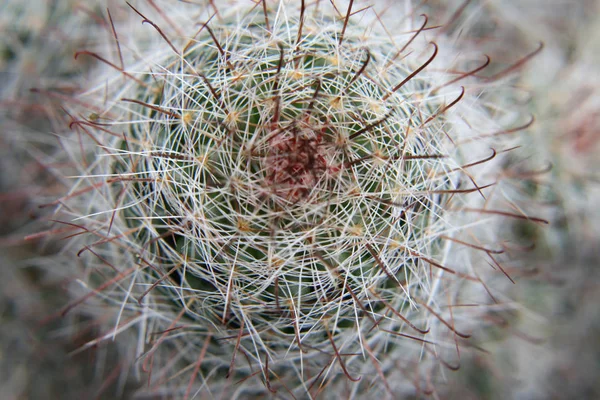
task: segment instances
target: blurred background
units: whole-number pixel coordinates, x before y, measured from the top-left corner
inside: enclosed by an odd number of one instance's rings
[[[431,21],[451,21],[452,29],[460,29],[464,38],[478,43],[483,52],[498,60],[517,60],[543,46],[542,51],[523,64],[518,84],[528,95],[523,107],[536,118],[524,143],[528,156],[524,177],[530,185],[531,206],[552,223],[548,227],[510,226],[526,242],[537,242],[525,257],[532,275],[513,286],[511,296],[522,304],[509,318],[511,322],[487,347],[489,354],[470,358],[457,373],[451,373],[443,398],[482,399],[600,399],[600,168],[600,2],[596,0],[431,0],[426,3]],[[92,45],[99,34],[106,35],[106,6],[110,6],[113,19],[121,18],[124,3],[117,1],[39,0],[31,1],[1,0],[0,7],[0,266],[0,399],[56,399],[131,398],[138,382],[128,376],[126,365],[129,354],[127,349],[103,344],[79,350],[102,330],[84,313],[62,317],[56,313],[69,301],[63,288],[72,277],[73,260],[44,256],[56,253],[61,243],[47,242],[39,220],[51,218],[41,206],[58,197],[62,190],[61,177],[53,176],[45,166],[53,161],[44,150],[54,145],[53,135],[60,131],[59,97],[43,96],[35,88],[76,88],[79,77],[89,73],[89,64],[73,60],[74,51]]]

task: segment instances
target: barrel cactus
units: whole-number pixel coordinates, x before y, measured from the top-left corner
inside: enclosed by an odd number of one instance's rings
[[[77,253],[83,267],[78,296],[62,313],[93,301],[111,323],[111,330],[91,345],[137,328],[139,364],[151,375],[149,390],[163,390],[175,397],[230,390],[233,397],[270,392],[274,396],[317,397],[341,381],[351,398],[376,390],[395,396],[405,390],[431,392],[439,380],[439,365],[453,368],[472,333],[485,324],[484,312],[506,306],[488,285],[498,278],[511,280],[509,268],[502,265],[511,247],[498,236],[496,228],[507,218],[544,222],[519,213],[517,206],[502,199],[505,159],[517,142],[514,135],[530,124],[508,106],[513,99],[506,93],[514,67],[484,77],[490,59],[470,48],[461,49],[452,35],[441,26],[433,26],[406,1],[368,7],[357,2],[238,1],[217,5],[210,1],[201,4],[129,5],[137,25],[110,25],[106,52],[83,48],[75,57],[97,59],[96,81],[64,103],[73,136],[64,135],[62,146],[71,158],[70,190],[55,202],[61,234],[66,230],[74,237],[62,254]]]

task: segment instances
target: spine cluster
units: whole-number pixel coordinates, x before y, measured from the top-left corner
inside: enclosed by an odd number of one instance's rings
[[[407,4],[390,3],[384,12],[350,2],[238,2],[221,7],[212,4],[134,7],[129,11],[143,26],[107,24],[111,45],[106,53],[82,48],[75,57],[98,60],[97,82],[65,102],[72,134],[63,141],[75,171],[72,188],[57,201],[57,219],[75,238],[71,244],[85,264],[84,292],[64,309],[64,313],[93,299],[111,310],[112,329],[99,342],[131,329],[138,331],[137,356],[150,377],[148,390],[167,387],[171,395],[189,398],[198,393],[229,393],[232,397],[269,392],[279,397],[316,398],[332,387],[343,387],[349,398],[382,391],[392,397],[403,391],[433,393],[442,367],[458,368],[461,348],[469,347],[471,335],[487,323],[482,316],[491,308],[508,308],[488,285],[497,279],[512,280],[509,268],[503,265],[512,249],[496,235],[496,226],[509,219],[545,222],[522,214],[502,193],[503,159],[515,149],[514,134],[529,125],[492,94],[514,67],[486,79],[482,76],[490,58],[458,47],[441,26],[432,26]],[[380,22],[404,10],[394,27]]]

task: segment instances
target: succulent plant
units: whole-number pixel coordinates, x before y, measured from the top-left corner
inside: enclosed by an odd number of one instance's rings
[[[502,196],[505,179],[503,163],[518,141],[513,134],[527,128],[518,111],[509,108],[511,67],[487,77],[479,74],[491,61],[471,48],[461,48],[443,28],[430,27],[426,16],[417,17],[409,2],[391,3],[381,12],[349,2],[228,2],[217,7],[210,1],[200,5],[174,3],[167,6],[129,7],[153,32],[112,24],[109,54],[83,48],[75,57],[100,60],[95,82],[65,103],[74,137],[65,136],[61,144],[71,158],[75,179],[66,195],[55,201],[61,231],[75,237],[67,249],[83,259],[80,295],[62,311],[66,313],[93,297],[113,325],[110,332],[89,343],[94,345],[133,327],[139,331],[138,352],[145,371],[151,371],[150,390],[167,383],[169,396],[189,397],[200,392],[231,391],[231,397],[270,392],[277,396],[317,397],[330,385],[344,385],[350,398],[381,391],[393,397],[404,391],[432,392],[440,376],[439,366],[452,367],[471,334],[486,324],[485,312],[510,307],[487,285],[498,277],[512,279],[502,264],[512,250],[497,234],[504,218],[544,222],[520,213],[518,207]],[[187,385],[174,383],[185,373],[190,375]],[[393,22],[398,9],[407,13]]]
[[[8,0],[0,6],[0,78],[2,82],[0,89],[1,112],[0,155],[3,174],[0,178],[0,190],[6,194],[7,201],[3,205],[7,212],[1,219],[3,227],[21,227],[27,217],[21,218],[25,208],[22,203],[27,202],[41,192],[51,195],[48,189],[52,184],[53,179],[45,174],[41,165],[51,159],[43,156],[44,152],[54,152],[56,141],[48,132],[57,132],[64,129],[64,123],[57,118],[64,113],[57,111],[63,101],[60,92],[74,92],[82,77],[91,67],[92,62],[78,62],[73,59],[73,53],[83,46],[92,46],[100,41],[96,36],[108,26],[98,11],[101,2],[106,6],[106,2],[88,1],[83,3],[78,0],[42,0],[26,2]],[[113,8],[113,15],[118,18],[118,9]],[[22,238],[24,230],[17,235]],[[13,211],[11,202],[16,203]]]
[[[0,5],[0,266],[6,273],[0,285],[0,320],[3,330],[0,340],[0,384],[4,398],[92,398],[102,390],[108,390],[114,387],[105,381],[117,348],[113,346],[74,355],[68,354],[106,328],[86,326],[87,332],[79,329],[90,318],[82,311],[60,319],[44,320],[70,299],[61,285],[81,270],[67,254],[69,263],[63,263],[56,253],[56,241],[49,243],[41,239],[47,236],[40,232],[40,222],[47,214],[35,207],[47,199],[54,199],[64,193],[64,187],[56,182],[62,178],[45,165],[59,159],[56,137],[51,134],[64,130],[63,111],[57,112],[58,99],[64,94],[72,95],[81,78],[93,63],[74,60],[73,54],[78,48],[100,42],[98,33],[104,34],[109,21],[102,18],[107,6],[112,1],[36,0],[24,2],[5,0]],[[110,7],[115,22],[119,17],[119,7]],[[98,363],[89,362],[95,356]]]
[[[71,56],[76,49],[85,45],[89,45],[96,40],[95,36],[101,31],[97,26],[103,23],[100,16],[101,2],[95,1],[82,2],[78,0],[41,0],[26,2],[7,0],[1,5],[0,28],[0,63],[4,80],[0,93],[5,100],[34,103],[39,97],[34,99],[27,93],[30,89],[43,87],[47,88],[57,85],[67,87],[77,82],[79,74],[84,73],[84,64],[74,62]]]

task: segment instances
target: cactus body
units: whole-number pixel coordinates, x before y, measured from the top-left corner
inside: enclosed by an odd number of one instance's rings
[[[425,39],[426,18],[407,14],[393,35],[380,24],[380,18],[366,9],[353,16],[353,2],[335,5],[285,1],[260,3],[232,2],[231,7],[206,7],[215,18],[204,24],[206,14],[188,14],[200,26],[183,35],[179,4],[151,18],[134,8],[160,41],[126,46],[122,38],[112,55],[128,62],[120,65],[90,50],[77,53],[101,60],[97,84],[70,101],[69,116],[77,138],[65,144],[77,167],[75,185],[60,201],[63,221],[79,234],[75,242],[88,272],[85,292],[69,308],[95,296],[116,307],[113,336],[133,325],[140,330],[139,353],[146,369],[157,368],[166,373],[179,362],[195,365],[189,383],[174,390],[187,398],[195,381],[202,390],[226,390],[234,376],[245,381],[259,375],[265,387],[240,384],[237,396],[267,389],[272,393],[318,396],[329,383],[342,379],[350,383],[349,398],[374,387],[391,395],[403,391],[407,382],[432,379],[429,365],[421,377],[418,365],[456,355],[457,343],[471,336],[456,325],[472,328],[475,313],[452,308],[470,301],[489,303],[487,288],[481,278],[491,271],[483,259],[503,253],[493,229],[499,216],[514,217],[514,213],[495,211],[491,188],[502,176],[500,151],[513,144],[502,131],[517,121],[514,113],[487,96],[485,81],[474,79],[473,62],[456,61],[454,44],[441,32],[432,41]],[[161,347],[177,349],[174,363],[153,361]]]

